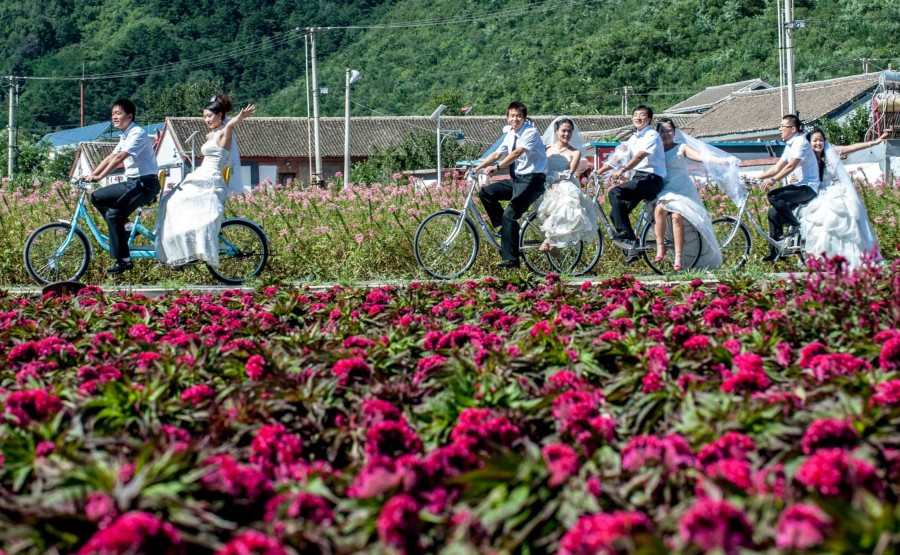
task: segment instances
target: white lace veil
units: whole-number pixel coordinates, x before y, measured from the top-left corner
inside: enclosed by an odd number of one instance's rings
[[[882,258],[878,249],[877,238],[864,206],[857,192],[852,179],[840,160],[840,154],[829,141],[825,143],[824,157],[826,162],[823,180],[826,188],[839,187],[846,199],[850,199],[846,207],[852,218],[858,222],[861,243],[860,248],[862,252],[874,253],[876,260]]]
[[[573,122],[573,129],[572,138],[570,139],[569,146],[580,151],[582,160],[584,160],[587,154],[579,128],[572,118],[565,116],[561,116],[554,119],[549,125],[542,136],[542,141],[545,146],[553,145],[558,140],[556,134],[556,126],[558,121],[565,119]]]
[[[715,183],[724,191],[737,206],[744,202],[748,195],[739,173],[740,160],[724,151],[688,135],[676,128],[674,141],[678,144],[684,144],[690,147],[699,154],[704,162],[696,162],[685,158],[688,174],[702,185]]]
[[[229,160],[228,164],[231,168],[230,176],[227,185],[227,192],[228,196],[238,195],[248,193],[252,190],[250,184],[244,185],[241,167],[241,161],[236,132],[232,132],[231,143],[231,147],[229,150]],[[228,118],[222,121],[227,122]]]

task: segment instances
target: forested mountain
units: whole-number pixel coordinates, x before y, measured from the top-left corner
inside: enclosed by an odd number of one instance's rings
[[[534,113],[619,113],[623,86],[628,86],[631,106],[642,100],[658,108],[669,106],[705,87],[755,77],[777,84],[778,68],[775,0],[512,0],[273,0],[3,0],[0,7],[2,74],[26,77],[20,98],[20,125],[36,131],[79,124],[79,76],[86,75],[86,123],[106,120],[110,101],[121,95],[135,99],[145,119],[199,114],[196,97],[219,87],[233,93],[238,102],[257,102],[263,115],[306,115],[304,31],[310,27],[337,27],[317,32],[319,83],[331,91],[322,97],[322,116],[343,114],[344,69],[351,66],[364,76],[353,88],[353,115],[429,114],[440,101],[451,106],[474,105],[476,114],[499,113],[510,99],[522,99]],[[900,20],[900,3],[896,0],[796,0],[794,16],[807,24],[795,33],[797,78],[802,81],[861,73],[861,58],[869,58],[871,71],[900,63],[895,43]]]

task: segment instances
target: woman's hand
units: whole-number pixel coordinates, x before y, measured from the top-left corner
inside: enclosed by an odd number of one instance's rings
[[[250,104],[243,108],[237,116],[236,119],[243,119],[249,117],[253,115],[256,109],[254,104]]]

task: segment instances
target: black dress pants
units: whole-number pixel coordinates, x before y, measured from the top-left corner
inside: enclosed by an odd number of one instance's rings
[[[608,198],[610,202],[610,214],[613,225],[618,233],[627,235],[628,239],[635,239],[635,234],[629,219],[629,215],[641,201],[647,201],[655,199],[663,187],[663,178],[653,173],[638,171],[631,180],[621,185],[612,188],[608,193]]]
[[[519,220],[529,208],[544,192],[544,187],[546,176],[542,172],[533,174],[519,175],[510,179],[495,182],[482,188],[479,192],[479,197],[491,223],[495,227],[501,227],[501,258],[506,262],[518,262],[519,254]],[[504,209],[500,203],[506,200],[510,201]]]
[[[91,194],[91,203],[101,214],[107,222],[109,233],[110,256],[114,259],[120,261],[129,257],[128,233],[124,228],[131,214],[139,207],[152,202],[160,192],[160,184],[156,174],[127,179],[123,182],[111,185],[98,189]]]
[[[798,226],[801,224],[794,215],[793,210],[798,206],[812,200],[817,194],[815,190],[805,185],[800,186],[788,185],[770,191],[767,196],[771,207],[768,212],[769,234],[774,240],[781,240],[785,226]]]

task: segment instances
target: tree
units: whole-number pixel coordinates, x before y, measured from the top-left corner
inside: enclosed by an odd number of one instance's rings
[[[223,84],[221,80],[203,80],[192,83],[176,84],[149,91],[143,98],[145,107],[141,119],[145,121],[157,122],[162,121],[167,117],[175,117],[198,116],[214,95],[223,91]]]

